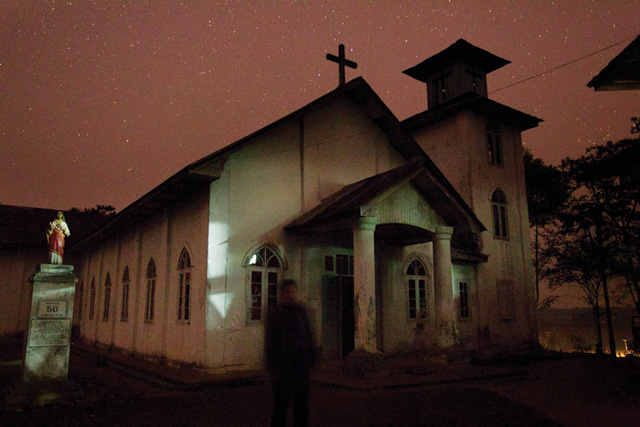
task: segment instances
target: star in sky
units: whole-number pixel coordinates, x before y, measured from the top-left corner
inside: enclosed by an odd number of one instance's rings
[[[0,203],[63,209],[110,204],[122,209],[190,163],[290,113],[334,89],[338,82],[337,65],[325,60],[326,53],[335,53],[340,42],[346,45],[348,59],[358,62],[358,70],[347,69],[347,80],[362,75],[400,120],[427,108],[424,86],[401,72],[462,38],[513,63],[489,75],[490,98],[545,120],[538,128],[523,133],[523,142],[537,156],[554,165],[567,156],[580,156],[589,145],[629,136],[629,119],[640,111],[637,93],[596,93],[585,84],[638,34],[636,1],[449,1],[282,1],[278,2],[72,1],[65,2],[8,0],[0,4],[0,157]],[[612,48],[547,74],[542,72],[618,43]]]

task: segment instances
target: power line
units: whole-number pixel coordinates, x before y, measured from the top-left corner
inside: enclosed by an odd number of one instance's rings
[[[568,62],[550,69],[539,74],[535,74],[525,79],[492,91],[488,93],[491,94],[514,86],[525,82],[544,75],[551,72],[564,67],[572,64],[599,53],[626,42],[637,37],[638,36],[633,36],[628,38],[601,49],[579,58]]]

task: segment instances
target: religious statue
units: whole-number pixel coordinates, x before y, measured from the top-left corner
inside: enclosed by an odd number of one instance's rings
[[[47,238],[49,251],[49,258],[50,264],[62,264],[63,262],[64,245],[66,237],[70,236],[70,231],[64,217],[63,213],[59,211],[55,220],[50,223],[50,227],[46,234],[47,234]]]

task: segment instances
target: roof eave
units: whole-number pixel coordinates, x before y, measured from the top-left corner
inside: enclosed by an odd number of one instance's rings
[[[81,241],[69,247],[69,251],[76,252],[84,249],[100,241],[105,240],[116,233],[126,230],[154,214],[160,210],[173,205],[185,197],[191,195],[204,188],[208,188],[210,183],[220,178],[222,167],[221,162],[211,161],[207,163],[193,164],[183,169],[146,194],[117,214],[102,227]]]
[[[402,72],[413,78],[424,82],[427,75],[433,70],[464,58],[468,62],[480,67],[487,74],[500,68],[510,63],[510,61],[500,57],[476,46],[475,46],[463,39],[459,39],[454,44],[414,66]]]
[[[513,124],[522,132],[537,127],[543,120],[507,106],[482,96],[470,92],[437,107],[423,111],[402,121],[403,128],[409,131],[428,125],[465,109],[470,109],[481,113],[501,121]]]
[[[594,77],[586,85],[592,88],[596,91],[640,90],[640,34],[624,49],[616,56]]]

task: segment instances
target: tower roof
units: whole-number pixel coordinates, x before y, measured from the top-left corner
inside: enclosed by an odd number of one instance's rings
[[[480,113],[492,119],[512,124],[516,126],[521,132],[538,126],[543,120],[519,111],[512,108],[471,92],[467,93],[446,103],[425,111],[403,120],[402,125],[407,131],[412,132],[416,129],[433,124],[438,121],[455,114],[459,111],[469,109]]]
[[[462,62],[479,68],[485,73],[489,73],[510,63],[510,61],[499,57],[487,51],[473,45],[463,39],[459,39],[453,44],[444,50],[428,58],[422,62],[402,72],[420,81],[427,82],[427,75],[435,70],[441,69],[455,62]]]

